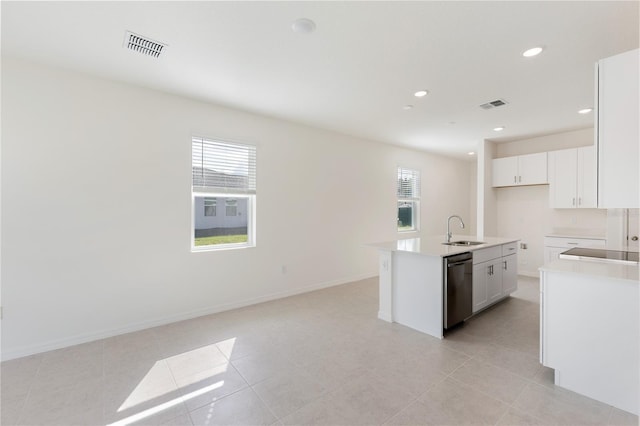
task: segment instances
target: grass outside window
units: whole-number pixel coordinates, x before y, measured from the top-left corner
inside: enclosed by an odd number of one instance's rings
[[[248,243],[248,237],[245,233],[244,235],[240,234],[241,235],[225,235],[194,238],[194,246],[202,246],[222,244]]]

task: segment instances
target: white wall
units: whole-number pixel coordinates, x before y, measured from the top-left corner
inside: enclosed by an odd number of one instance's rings
[[[471,235],[477,236],[478,227],[477,226],[477,198],[478,194],[477,185],[478,179],[477,172],[478,168],[477,161],[474,161],[471,165],[469,175],[470,201],[470,216],[468,222],[468,234]],[[467,223],[465,220],[465,224]]]
[[[499,158],[517,155],[522,155],[541,152],[573,148],[583,146],[594,145],[595,139],[594,128],[587,128],[578,130],[559,133],[505,143],[495,143],[495,158]]]
[[[587,235],[605,237],[607,225],[607,211],[595,209],[549,209],[549,185],[544,185],[519,187],[494,188],[497,224],[497,236],[520,238],[522,243],[526,243],[528,248],[519,252],[519,274],[538,276],[538,268],[544,264],[544,236],[553,233],[560,233],[574,235]],[[574,131],[495,145],[495,158],[592,145],[594,141],[593,128]]]
[[[593,209],[549,209],[549,185],[537,185],[535,186],[497,188],[496,193],[498,236],[519,238],[522,243],[526,243],[528,248],[524,250],[519,250],[519,273],[523,275],[538,276],[538,268],[544,264],[544,235],[555,233],[574,235],[588,235],[604,237],[606,233],[607,210]]]
[[[497,237],[497,223],[495,191],[492,187],[492,159],[495,158],[495,146],[493,142],[485,140],[479,143],[478,150],[478,157],[476,171],[477,178],[475,182],[477,190],[476,200],[477,208],[476,213],[477,221],[476,225],[477,229],[477,238],[481,240],[484,236]]]
[[[362,278],[377,275],[377,253],[364,244],[396,238],[396,168],[398,164],[423,170],[422,226],[425,234],[444,234],[445,218],[453,212],[470,217],[469,163],[372,142],[74,73],[2,58],[2,280],[2,351],[6,359],[180,319]],[[192,134],[258,144],[257,219],[257,248],[197,253],[190,253],[191,197],[191,138]]]

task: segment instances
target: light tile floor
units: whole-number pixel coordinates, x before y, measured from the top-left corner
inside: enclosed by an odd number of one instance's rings
[[[552,370],[541,367],[538,361],[539,312],[537,279],[520,277],[518,290],[512,297],[472,319],[440,341],[400,325],[378,321],[377,279],[370,279],[218,314],[1,363],[2,425],[122,425],[309,424],[346,425],[369,424],[406,425],[448,424],[551,425],[638,425],[638,417],[554,386]]]

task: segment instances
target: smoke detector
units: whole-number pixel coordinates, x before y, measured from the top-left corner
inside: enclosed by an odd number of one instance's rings
[[[491,101],[480,105],[480,108],[487,110],[499,107],[507,104],[506,100],[500,99],[496,99],[498,100]]]
[[[167,46],[167,44],[155,41],[147,37],[142,36],[126,30],[123,47],[155,58],[158,58]]]

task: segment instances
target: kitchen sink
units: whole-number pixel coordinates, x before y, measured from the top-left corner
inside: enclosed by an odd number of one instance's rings
[[[473,246],[478,245],[485,244],[484,242],[474,241],[461,240],[461,241],[446,242],[441,244],[447,245],[458,246]]]

